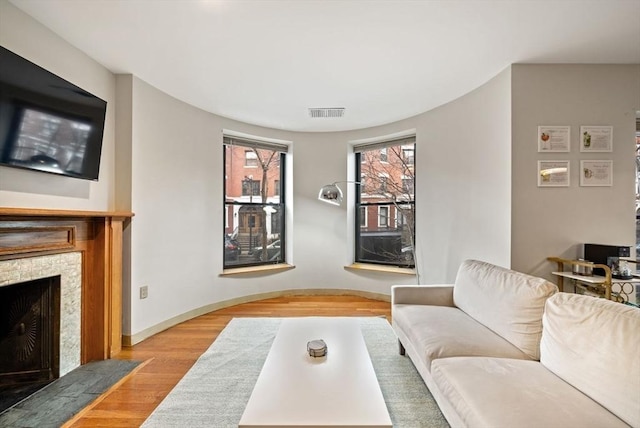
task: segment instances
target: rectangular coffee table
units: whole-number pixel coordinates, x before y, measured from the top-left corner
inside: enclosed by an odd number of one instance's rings
[[[337,317],[284,318],[273,343],[239,424],[241,428],[262,427],[393,427],[357,319]],[[328,353],[326,357],[313,358],[307,354],[307,341],[322,339],[327,343]]]

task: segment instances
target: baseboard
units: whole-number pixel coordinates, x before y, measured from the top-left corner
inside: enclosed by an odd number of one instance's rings
[[[285,290],[263,293],[240,297],[207,305],[192,310],[171,318],[139,332],[133,335],[123,335],[122,340],[122,346],[132,346],[152,336],[178,324],[208,313],[218,310],[237,305],[272,298],[293,296],[334,295],[349,295],[362,297],[381,301],[390,302],[390,296],[386,294],[357,290],[333,289],[297,289],[295,290]]]

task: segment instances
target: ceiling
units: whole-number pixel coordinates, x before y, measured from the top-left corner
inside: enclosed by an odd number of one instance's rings
[[[334,131],[365,128],[407,118],[442,105],[478,87],[513,63],[640,63],[640,0],[528,0],[320,1],[123,0],[10,0],[11,2],[113,72],[131,74],[181,100],[215,114],[266,127],[298,131]],[[346,107],[343,118],[310,118],[308,108]]]

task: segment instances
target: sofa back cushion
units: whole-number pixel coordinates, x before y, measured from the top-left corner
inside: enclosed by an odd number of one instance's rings
[[[542,316],[546,300],[558,291],[556,286],[546,280],[476,260],[467,260],[461,264],[455,282],[453,296],[455,305],[473,318],[516,346],[533,359],[539,360],[539,349],[542,332]]]
[[[547,301],[543,321],[543,334],[541,344],[541,363],[556,375],[610,411],[631,426],[640,427],[640,313],[640,309],[603,299],[588,296],[564,293],[559,293]]]

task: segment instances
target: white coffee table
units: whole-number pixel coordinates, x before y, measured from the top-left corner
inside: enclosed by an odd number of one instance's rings
[[[357,320],[343,317],[284,318],[271,348],[239,424],[241,428],[262,427],[393,427]],[[327,343],[328,353],[326,357],[314,358],[309,356],[306,349],[307,342],[316,339],[322,339]]]

